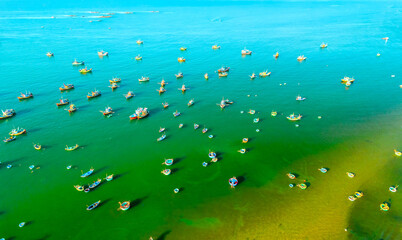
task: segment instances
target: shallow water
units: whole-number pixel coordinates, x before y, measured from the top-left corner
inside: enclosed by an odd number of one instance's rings
[[[400,202],[386,190],[391,184],[400,184],[400,164],[392,156],[394,148],[402,149],[399,124],[402,120],[400,87],[402,72],[398,59],[402,43],[400,37],[401,5],[374,2],[365,4],[340,2],[335,5],[328,3],[279,3],[218,7],[162,7],[159,13],[146,12],[157,8],[102,9],[101,12],[134,11],[134,14],[115,14],[112,18],[90,23],[98,15],[79,10],[2,12],[0,35],[0,105],[2,109],[15,108],[17,116],[0,123],[0,132],[5,136],[16,126],[27,128],[28,134],[11,143],[0,146],[0,190],[3,194],[0,204],[0,237],[20,239],[104,239],[146,239],[151,235],[160,239],[211,239],[214,235],[224,239],[270,239],[262,229],[265,221],[272,221],[271,231],[309,239],[317,239],[317,233],[324,228],[323,239],[362,238],[395,239],[400,236]],[[339,173],[344,172],[343,162],[360,149],[374,149],[373,142],[381,144],[381,148],[367,158],[393,159],[386,167],[366,164],[367,159],[356,156],[354,168],[360,168],[376,180],[365,183],[370,191],[358,206],[325,204],[344,195],[342,184],[335,184],[333,195],[322,194],[313,186],[325,183],[316,169],[326,164],[325,154],[336,152],[342,161],[331,160],[328,164]],[[294,201],[284,174],[295,170],[311,181],[311,187],[302,193],[300,204]],[[319,227],[298,236],[292,227],[293,219],[280,219],[280,209],[290,208],[301,219],[306,216]],[[114,181],[103,183],[91,193],[77,192],[72,185],[90,183],[111,173],[117,175]],[[61,96],[70,99],[80,109],[72,115],[54,105]],[[150,117],[137,121],[129,121],[128,117],[139,106],[150,108]],[[160,173],[164,158],[176,158],[172,175],[166,177]],[[71,63],[75,58],[93,69],[93,74],[81,75]],[[220,161],[203,168],[201,163],[208,160],[208,150],[218,151]],[[385,214],[377,210],[380,202],[387,200],[393,198],[391,211]],[[19,102],[16,96],[25,89],[34,92],[34,99]],[[299,127],[284,118],[294,112],[304,115]],[[215,70],[225,65],[232,67],[228,78],[218,78]],[[247,76],[267,69],[273,73],[270,77],[251,80]],[[132,208],[126,212],[116,211],[118,201],[133,201]],[[108,80],[115,76],[122,78],[119,89],[111,91]],[[96,88],[103,92],[101,97],[88,101],[84,95]],[[353,76],[357,81],[348,89],[339,82],[345,76]],[[156,90],[162,77],[167,81],[167,92],[159,96]],[[168,138],[162,142],[156,142],[159,127],[166,127]],[[227,181],[233,175],[242,180],[235,190],[230,189]],[[223,97],[236,102],[222,111],[217,105]],[[117,112],[110,118],[104,118],[100,111],[109,105]],[[57,90],[64,83],[73,83],[76,89],[62,94]],[[102,199],[101,207],[89,213],[85,206]],[[86,179],[80,178],[81,170],[86,171],[93,166],[96,172]],[[62,148],[76,144],[83,146],[75,152],[66,152]],[[322,211],[330,211],[329,216],[315,217],[317,204]],[[252,56],[241,57],[240,50],[246,47],[254,52]],[[95,52],[102,49],[109,52],[109,57],[99,58]],[[128,101],[122,96],[130,90],[134,91],[135,97]],[[295,58],[302,53],[309,59],[299,64]],[[149,75],[151,82],[140,84],[137,79]],[[32,142],[43,144],[44,150],[33,150]],[[178,89],[183,83],[190,88],[184,95]],[[303,103],[294,101],[298,93],[307,98]],[[184,73],[184,79],[176,80],[173,75],[179,71]],[[236,151],[245,146],[250,151],[243,156]],[[278,207],[279,213],[267,211],[264,206]],[[344,206],[353,214],[345,216],[340,212]],[[183,115],[175,119],[171,113],[178,109]],[[312,196],[319,200],[312,206],[307,203]],[[31,172],[28,168],[32,163],[41,168]],[[171,106],[164,111],[161,104],[167,100]],[[20,221],[29,222],[25,228],[17,228]],[[319,49],[321,42],[328,42],[328,49]],[[276,118],[269,115],[272,109],[280,112]],[[251,116],[245,112],[254,108],[258,114]],[[213,44],[220,44],[221,50],[211,50]],[[188,60],[184,63],[176,62],[181,55]],[[240,142],[245,136],[251,139],[246,145]],[[186,105],[191,98],[196,102],[191,108]],[[139,53],[144,59],[138,62],[133,59]],[[179,194],[172,193],[175,187],[183,188]],[[48,51],[54,52],[54,58],[45,57]],[[203,126],[210,130],[207,134],[200,133]],[[200,129],[193,130],[193,122],[201,125]],[[349,226],[353,230],[344,235],[344,228]],[[144,45],[136,45],[136,39],[143,39]],[[277,51],[280,55],[277,61],[271,56]],[[178,50],[181,46],[189,48],[185,53]],[[211,78],[207,81],[202,76],[207,72]],[[253,123],[254,117],[260,117],[260,123]],[[381,38],[386,36],[391,39],[386,43]],[[10,170],[4,167],[10,163],[14,166]],[[255,200],[260,195],[268,200]],[[66,170],[66,165],[72,165],[74,169]]]

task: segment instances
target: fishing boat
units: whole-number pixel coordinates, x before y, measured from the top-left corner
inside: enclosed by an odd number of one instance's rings
[[[164,169],[164,170],[160,172],[165,175],[170,175],[171,174],[171,170],[169,169]]]
[[[144,43],[143,42],[142,40],[137,40],[136,43],[140,45]]]
[[[110,80],[108,81],[112,84],[115,83],[117,83],[121,82],[121,78],[118,78],[114,77]]]
[[[140,61],[142,60],[142,57],[138,54],[139,55],[135,56],[135,60]]]
[[[94,209],[98,207],[101,201],[102,200],[100,200],[96,202],[87,207],[88,212],[89,211]]]
[[[65,150],[68,151],[72,151],[76,150],[79,146],[77,143],[75,146],[68,147],[67,144]]]
[[[267,72],[269,71],[268,70],[264,71],[260,73],[259,74],[260,77],[265,77],[270,76],[271,72]]]
[[[257,118],[253,119],[253,121],[254,123],[258,123],[259,122],[259,118]]]
[[[174,117],[177,117],[181,115],[181,113],[176,110],[173,114]]]
[[[253,52],[247,49],[243,49],[245,50],[241,50],[241,55],[244,55],[242,56],[247,55],[251,55],[252,53]]]
[[[247,112],[251,115],[253,115],[257,112],[256,111],[251,109]]]
[[[340,80],[342,81],[340,82],[344,83],[349,82],[353,83],[355,80],[356,79],[352,78],[346,76]]]
[[[376,56],[378,57],[382,54],[379,53],[378,52]]]
[[[383,211],[388,211],[389,209],[390,208],[388,203],[386,202],[382,202],[384,203],[380,204],[380,209]]]
[[[322,44],[321,42],[320,48],[327,48],[328,44],[327,44],[323,42]]]
[[[228,72],[229,72],[230,68],[231,67],[228,67],[224,66],[226,67],[222,67],[216,71],[219,73]]]
[[[174,191],[174,193],[177,193],[175,194],[179,193],[180,189],[179,188],[175,188]]]
[[[92,167],[90,170],[85,173],[84,173],[80,176],[83,178],[85,178],[91,175],[94,171],[94,170]]]
[[[399,157],[402,156],[402,153],[399,151],[395,149],[394,150],[394,154]]]
[[[345,83],[345,86],[349,87],[350,85],[351,87],[352,82],[349,81]]]
[[[110,85],[112,86],[108,86],[113,90],[119,87],[120,86],[115,83],[114,83],[112,84]]]
[[[70,170],[72,167],[73,166],[69,165],[65,168],[68,170]]]
[[[114,174],[108,175],[106,173],[106,177],[105,180],[108,181],[112,181],[114,176]]]
[[[326,168],[320,168],[317,170],[323,173],[327,173],[328,169]]]
[[[174,160],[172,159],[165,159],[165,160],[162,164],[162,165],[171,166],[174,162]]]
[[[97,181],[95,181],[91,184],[89,186],[90,189],[94,189],[96,187],[101,183],[101,179],[97,179]]]
[[[253,72],[251,76],[249,76],[251,80],[255,79],[256,78],[256,74],[254,73]]]
[[[149,77],[145,77],[143,76],[137,80],[140,82],[147,82],[151,79]]]
[[[7,165],[7,169],[9,169],[13,167],[11,166],[13,165],[9,164]]]
[[[194,104],[194,99],[191,99],[188,103],[187,105],[190,107],[191,106]]]
[[[157,83],[161,85],[161,87],[164,87],[167,83],[163,78],[162,81],[159,83]]]
[[[87,94],[87,99],[90,99],[101,96],[101,92],[100,91],[95,89],[95,91],[90,91],[92,92]]]
[[[247,138],[243,138],[242,141],[242,143],[247,143],[249,139]]]
[[[238,150],[239,153],[244,154],[246,153],[246,149],[243,148],[243,149]]]
[[[194,128],[195,130],[199,128],[199,125],[195,123],[194,124]]]
[[[134,114],[133,114],[129,116],[130,120],[139,119],[141,119],[147,117],[149,115],[148,108],[144,108],[140,107],[136,109]]]
[[[295,175],[291,173],[287,173],[286,175],[291,179],[296,179],[296,176]]]
[[[19,225],[20,228],[24,227],[26,223],[25,222],[21,222]]]
[[[357,191],[357,193],[356,191],[354,195],[358,198],[360,198],[364,196],[363,192],[359,191]]]
[[[307,59],[308,58],[303,55],[301,55],[297,57],[298,62],[299,61],[303,61]]]
[[[70,113],[75,112],[78,108],[77,109],[76,105],[72,104],[71,103],[68,109],[64,109],[66,110]]]
[[[276,52],[273,56],[276,58],[280,57],[279,56],[279,52]]]
[[[208,165],[208,163],[207,162],[203,162],[202,165],[203,167],[207,167]]]
[[[65,99],[61,98],[59,103],[56,103],[57,106],[61,106],[66,105],[70,103],[68,99]]]
[[[181,123],[180,125],[179,123],[179,127],[180,129],[185,125]]]
[[[204,77],[207,81],[209,78],[208,73],[205,73],[204,76]]]
[[[166,129],[167,128],[160,127],[159,130],[160,133],[165,131]]]
[[[83,74],[89,73],[92,72],[92,68],[89,69],[86,67],[82,69],[79,69],[79,72]]]
[[[46,56],[51,57],[55,56],[54,55],[54,53],[50,52],[48,52],[47,51]]]
[[[166,138],[166,134],[163,134],[161,137],[157,138],[157,140],[158,142],[164,140]]]
[[[307,98],[304,97],[301,97],[299,94],[296,98],[296,101],[303,101]]]
[[[111,107],[107,107],[106,106],[105,111],[101,111],[99,112],[103,113],[104,116],[110,115],[110,114],[114,113],[112,108]]]
[[[183,57],[179,57],[178,60],[179,63],[185,62],[187,60]]]
[[[62,85],[59,89],[60,91],[64,91],[72,89],[74,89],[74,85],[72,84],[64,84],[63,82],[63,87]]]
[[[297,185],[300,189],[305,190],[307,187],[308,186],[304,183],[300,183],[302,184],[297,184]]]
[[[1,117],[0,115],[0,120],[2,119],[6,119],[11,117],[15,115],[15,110],[13,109],[6,109],[5,111],[1,110],[2,112]]]
[[[217,162],[219,160],[216,156],[215,158],[212,158],[210,162]]]
[[[355,201],[357,198],[355,196],[351,195],[349,197],[348,195],[348,200],[353,201]]]
[[[183,78],[183,73],[179,72],[180,73],[175,74],[176,78],[179,79],[179,78]]]
[[[108,56],[108,52],[106,52],[103,50],[99,51],[98,50],[98,55],[99,57]]]
[[[124,94],[125,98],[128,99],[132,98],[134,95],[135,94],[131,91],[130,91],[126,94]]]
[[[6,138],[2,141],[6,143],[16,140],[15,139],[17,138],[14,136],[10,136],[9,138]]]
[[[221,47],[217,45],[213,45],[212,48],[214,50],[220,49]]]
[[[345,174],[349,176],[347,177],[354,178],[355,176],[355,174],[351,172],[348,172]]]
[[[238,181],[236,177],[233,177],[229,179],[229,185],[232,187],[230,188],[235,188],[238,184],[239,181]]]
[[[186,88],[184,84],[183,84],[181,88],[177,89],[183,92],[181,93],[183,93],[189,88]]]
[[[204,127],[202,130],[202,133],[205,134],[208,130],[209,129]]]
[[[162,103],[162,104],[164,108],[164,109],[168,108],[169,104],[166,102],[164,103]]]
[[[395,192],[393,193],[397,192],[397,188],[400,186],[398,185],[394,186],[390,186],[389,189],[390,192]]]
[[[389,37],[385,37],[381,39],[385,40],[386,43],[389,39]]]
[[[19,127],[16,129],[12,129],[10,133],[9,134],[9,135],[14,136],[16,136],[21,135],[26,133],[26,129],[20,128]]]
[[[78,191],[84,191],[84,186],[80,185],[74,185],[74,188]]]
[[[27,92],[24,94],[25,93],[21,93],[21,95],[17,97],[20,101],[21,100],[28,99],[33,97],[33,94],[31,92]]]
[[[158,91],[160,95],[161,94],[167,91],[166,90],[164,87],[160,87],[160,88],[155,91]]]
[[[181,46],[180,51],[186,51],[188,49],[186,47],[182,47]]]
[[[276,115],[277,117],[277,111],[272,111],[271,114],[271,116],[275,117]]]
[[[208,157],[211,158],[211,159],[216,157],[217,156],[215,152],[211,151],[209,151]]]
[[[221,77],[227,77],[228,75],[228,73],[226,72],[225,72],[218,73],[218,76]]]
[[[297,121],[301,120],[302,116],[303,115],[298,114],[300,115],[295,115],[293,112],[291,115],[287,116],[287,119],[291,121]]]
[[[127,210],[130,208],[130,202],[128,201],[126,201],[122,203],[120,201],[119,204],[120,205],[118,210],[126,211]]]
[[[34,145],[34,149],[39,150],[43,149],[41,148],[43,147],[39,144],[34,144],[33,147]]]
[[[84,65],[85,64],[84,61],[78,61],[75,59],[72,63],[73,67],[74,66]]]

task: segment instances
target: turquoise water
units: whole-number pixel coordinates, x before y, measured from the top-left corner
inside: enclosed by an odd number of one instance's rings
[[[91,23],[99,15],[76,9],[44,11],[1,11],[0,34],[0,108],[14,108],[18,114],[11,119],[0,122],[0,132],[5,137],[13,127],[25,127],[29,133],[8,144],[1,143],[0,188],[3,197],[0,201],[0,237],[20,239],[146,239],[151,235],[160,239],[189,239],[195,229],[213,229],[224,225],[231,201],[252,189],[256,192],[268,185],[299,161],[334,148],[347,141],[357,140],[363,135],[374,139],[381,132],[392,132],[402,116],[400,87],[402,72],[399,59],[401,47],[401,3],[338,3],[276,3],[215,6],[109,9],[99,9],[103,13],[114,12],[114,17]],[[102,184],[91,193],[77,192],[72,185],[90,183],[107,174],[116,174],[115,180]],[[61,96],[70,99],[80,109],[72,115],[54,105]],[[222,209],[203,221],[196,221],[202,214],[197,209],[212,202]],[[366,225],[352,236],[363,239],[374,236],[385,229],[366,230],[376,222],[368,221]],[[130,121],[128,117],[138,107],[149,107],[150,117],[137,121]],[[164,168],[161,164],[165,158],[176,158],[171,177],[160,174]],[[70,63],[75,59],[86,62],[86,66],[93,68],[93,73],[83,75]],[[203,168],[209,150],[218,151],[220,161]],[[400,224],[397,200],[385,221]],[[389,140],[389,154],[395,147],[401,149],[401,136],[393,133]],[[304,115],[297,128],[284,117],[294,112]],[[119,201],[132,200],[132,208],[126,212],[116,211]],[[251,80],[247,76],[267,69],[272,72],[270,77]],[[218,78],[215,70],[226,65],[231,68],[228,78]],[[213,139],[192,128],[193,122],[208,127]],[[345,76],[353,76],[357,80],[348,90],[339,82]],[[243,180],[233,193],[227,182],[234,175]],[[112,77],[123,78],[119,88],[113,92],[108,86]],[[101,97],[88,101],[85,94],[95,88],[103,92]],[[17,96],[26,90],[33,92],[34,99],[18,102]],[[235,103],[222,111],[217,105],[224,96]],[[104,118],[100,111],[109,105],[117,112],[110,118]],[[250,138],[245,155],[238,154],[243,136]],[[159,96],[156,90],[162,78],[167,81],[167,92]],[[168,138],[162,142],[157,142],[159,127],[166,127]],[[74,84],[76,89],[62,94],[58,89],[64,83]],[[238,226],[228,226],[222,239],[234,239],[233,231]],[[88,213],[85,206],[99,200],[104,203],[97,209]],[[401,183],[400,170],[389,174],[393,184]],[[65,145],[82,145],[78,151],[64,152]],[[96,172],[86,179],[78,177],[93,166]],[[253,51],[253,55],[242,57],[239,52],[246,47]],[[288,189],[286,184],[271,195],[273,199]],[[97,51],[102,49],[109,52],[109,57],[98,58]],[[136,96],[129,101],[123,97],[130,89]],[[32,142],[43,144],[44,150],[33,150]],[[298,93],[307,98],[303,103],[294,101]],[[140,84],[137,79],[149,75],[150,82]],[[183,83],[190,89],[184,95],[178,89]],[[181,70],[185,78],[176,81],[174,74]],[[301,64],[295,59],[302,54],[308,58]],[[31,172],[28,168],[32,163],[41,168]],[[21,220],[29,223],[25,228],[17,228]],[[280,112],[276,118],[269,116],[272,109]],[[183,114],[175,119],[172,114],[176,109]],[[186,57],[186,63],[177,63],[177,57]],[[318,47],[323,41],[329,44],[325,50]],[[258,113],[253,116],[245,113],[254,108]],[[186,107],[190,98],[195,100],[193,107]],[[171,106],[164,111],[162,103],[168,101]],[[172,192],[177,186],[183,189],[178,195]],[[221,50],[211,50],[213,44],[221,45]],[[133,59],[139,53],[144,59],[138,62]],[[398,234],[388,230],[389,240]],[[55,54],[51,59],[45,55],[49,50]],[[262,120],[257,124],[251,122],[256,116]],[[280,55],[276,61],[272,56],[277,50]],[[136,39],[144,40],[144,45],[135,44]],[[205,235],[191,239],[212,239]],[[178,49],[183,46],[188,48],[184,53]],[[206,72],[210,77],[207,82],[203,76]],[[381,37],[391,38],[386,44]],[[12,164],[14,168],[6,169],[6,164]],[[375,124],[379,115],[382,122]],[[365,221],[363,213],[358,220]],[[132,10],[134,14],[121,14]],[[73,169],[65,170],[71,164]]]

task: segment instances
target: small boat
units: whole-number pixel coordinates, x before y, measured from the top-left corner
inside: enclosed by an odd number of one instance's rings
[[[162,103],[162,104],[164,108],[164,109],[168,108],[169,104],[166,102],[164,103]]]
[[[299,61],[303,61],[307,59],[308,58],[303,55],[301,55],[297,57],[298,62]]]
[[[140,45],[141,44],[143,44],[143,41],[141,40],[137,40],[136,43]]]
[[[194,128],[195,130],[199,128],[199,125],[195,123],[194,124]]]
[[[106,107],[105,111],[101,111],[99,112],[103,113],[104,116],[110,115],[110,114],[114,113],[112,108],[110,107]]]
[[[70,104],[70,105],[68,109],[64,109],[66,110],[70,113],[74,112],[78,109],[74,104]]]
[[[279,56],[279,52],[276,52],[273,56],[276,58],[280,57]]]
[[[181,115],[181,113],[176,110],[173,114],[174,117],[177,117]]]
[[[89,188],[85,188],[84,191],[86,193],[90,192],[91,189]]]
[[[39,144],[34,144],[33,147],[34,145],[34,149],[39,150],[43,149],[41,148],[43,147]]]
[[[62,85],[59,89],[60,91],[64,91],[72,89],[74,89],[74,85],[72,84],[64,84],[63,82],[63,87]]]
[[[47,51],[46,56],[51,57],[55,56],[54,55],[54,53],[50,52],[48,52]]]
[[[106,177],[105,180],[108,181],[112,181],[114,176],[114,174],[108,175],[106,173]]]
[[[67,144],[65,150],[68,151],[72,151],[76,150],[79,146],[77,143],[75,146],[68,147]]]
[[[185,62],[187,60],[183,57],[179,57],[178,60],[179,63]]]
[[[59,103],[56,103],[57,106],[61,106],[66,105],[70,103],[68,99],[65,99],[61,98]]]
[[[242,143],[247,143],[249,139],[247,138],[243,138],[242,141]]]
[[[236,177],[233,177],[229,179],[229,185],[232,187],[230,188],[235,188],[238,184],[239,181],[238,181]]]
[[[164,140],[166,138],[166,134],[163,134],[161,137],[157,138],[157,140],[158,142]]]
[[[139,55],[135,56],[135,60],[140,61],[142,60],[142,57],[138,54]]]
[[[327,44],[323,42],[320,46],[320,48],[327,48],[328,44]]]
[[[87,172],[82,174],[81,177],[84,178],[88,177],[89,176],[94,172],[94,169],[92,168]]]
[[[186,51],[188,49],[186,47],[182,47],[181,46],[180,51]]]
[[[97,181],[95,181],[91,184],[89,186],[90,189],[94,189],[96,187],[101,183],[101,179],[97,179]]]
[[[162,164],[162,165],[171,166],[174,162],[174,160],[172,159],[165,159],[165,160]]]
[[[214,136],[215,135],[208,135],[208,138],[212,139]]]
[[[244,154],[246,153],[246,149],[243,148],[243,149],[238,150],[239,153]]]
[[[221,47],[217,45],[213,45],[212,48],[214,50],[220,49]]]
[[[183,78],[183,73],[179,72],[180,73],[176,74],[175,75],[177,79],[182,78]]]
[[[79,72],[83,74],[89,73],[92,72],[92,68],[89,69],[86,67],[82,69],[79,69]]]
[[[254,110],[250,109],[248,113],[252,115],[253,115],[257,112]]]
[[[291,179],[296,179],[296,176],[295,175],[291,173],[287,173],[286,175]]]
[[[165,128],[160,127],[159,132],[160,133],[164,132],[165,130]]]
[[[113,90],[119,87],[120,86],[115,83],[114,83],[110,86],[109,87],[113,89],[111,90]]]
[[[157,83],[161,85],[161,87],[164,87],[167,83],[163,78],[162,81],[159,83]]]
[[[179,125],[180,130],[184,125],[181,123],[180,125],[179,123]]]
[[[394,192],[394,193],[397,192],[397,188],[400,186],[398,185],[394,186],[390,186],[389,188],[389,191]]]
[[[179,193],[180,189],[179,188],[175,188],[174,191],[174,193]]]
[[[353,78],[347,77],[345,76],[342,80],[341,78],[341,82],[344,83],[351,82],[352,83],[356,80]]]
[[[301,97],[299,94],[296,98],[297,101],[304,101],[306,98],[305,97]]]
[[[160,88],[155,91],[158,91],[160,95],[161,94],[167,91],[166,90],[164,87],[160,87]]]
[[[254,73],[253,72],[251,76],[249,76],[251,80],[255,79],[256,78],[256,74]]]
[[[87,94],[87,99],[90,99],[101,96],[101,92],[98,90],[94,90],[96,91],[90,91],[92,92]]]
[[[130,99],[131,98],[135,95],[134,94],[132,91],[129,91],[128,93],[124,95],[126,99]]]
[[[357,198],[355,196],[351,195],[349,197],[348,195],[348,200],[353,201],[355,201]]]
[[[16,129],[12,129],[10,133],[9,134],[9,135],[14,136],[16,136],[21,135],[26,133],[26,129],[20,128],[19,127]]]
[[[145,77],[143,76],[137,80],[140,82],[147,82],[151,79],[149,77]]]
[[[120,206],[118,210],[126,211],[127,210],[130,208],[130,202],[128,201],[126,201],[122,203],[120,201],[119,204]]]
[[[1,110],[2,112],[1,117],[0,115],[0,120],[2,119],[6,119],[11,117],[15,115],[16,114],[14,109],[6,109],[5,111]]]
[[[10,136],[9,138],[6,138],[2,141],[6,143],[16,140],[15,139],[17,138],[14,136]]]
[[[141,119],[147,117],[149,115],[148,108],[144,108],[140,107],[136,109],[135,113],[129,116],[130,120],[139,119]]]
[[[221,72],[217,74],[219,75],[217,76],[222,77],[227,77],[228,76],[228,72]]]
[[[347,172],[347,174],[346,172],[347,176],[351,178],[355,177],[355,174],[352,172]]]
[[[101,201],[102,200],[100,200],[96,202],[87,207],[88,212],[89,211],[94,209],[99,206],[99,205]]]
[[[209,78],[208,73],[205,73],[204,76],[204,77],[207,81]]]
[[[24,227],[26,223],[25,222],[21,222],[19,225],[20,228]]]
[[[389,209],[390,208],[388,203],[386,202],[382,202],[384,203],[380,204],[380,209],[383,211],[388,211]]]
[[[207,167],[208,165],[208,163],[207,162],[203,162],[202,165],[203,167]]]
[[[191,99],[188,103],[187,105],[190,107],[191,106],[194,104],[194,99]]]
[[[382,54],[379,53],[378,52],[376,56],[378,57]]]
[[[231,67],[222,67],[216,71],[219,73],[228,72],[229,72],[230,68]]]
[[[165,175],[170,175],[171,174],[171,170],[169,169],[164,169],[164,170],[160,172]]]
[[[355,197],[360,198],[364,196],[363,192],[359,191],[355,192],[354,196],[355,194]]]
[[[181,93],[183,93],[189,88],[186,88],[184,84],[183,84],[181,88],[177,89],[183,92]]]
[[[323,173],[327,173],[328,169],[326,168],[319,168],[318,170]]]
[[[395,149],[394,150],[394,154],[399,157],[402,156],[402,153],[399,151]]]
[[[247,49],[243,49],[245,50],[241,50],[241,55],[244,55],[242,56],[247,55],[251,55],[252,53],[253,52]]]
[[[208,155],[210,159],[211,157],[211,159],[216,157],[217,156],[215,152],[211,151],[210,150]]]
[[[21,95],[17,97],[20,101],[21,100],[28,99],[33,97],[33,94],[31,92],[27,92],[24,94],[25,93],[21,93]]]
[[[80,185],[74,185],[74,188],[78,191],[84,191],[84,186]]]
[[[9,164],[7,165],[7,169],[9,169],[13,167],[11,166],[13,165]]]
[[[65,168],[68,170],[69,170],[73,167],[70,165]]]
[[[84,65],[85,64],[84,61],[78,61],[75,59],[72,63],[73,67],[74,66]]]
[[[302,184],[297,184],[297,185],[300,189],[305,190],[307,187],[308,186],[304,183],[300,183]]]
[[[269,71],[268,70],[264,71],[260,73],[259,74],[260,77],[265,77],[270,76],[271,72],[267,72]]]
[[[287,116],[287,119],[291,121],[297,121],[301,120],[302,116],[303,115],[298,114],[300,115],[295,115],[293,112],[291,115]]]
[[[257,118],[253,119],[253,121],[254,123],[258,123],[259,122],[259,118]]]
[[[202,131],[203,134],[207,132],[208,130],[208,128],[203,128]]]
[[[385,42],[386,44],[389,39],[389,37],[385,37],[381,39],[385,40]]]
[[[344,84],[348,87],[351,86],[352,82],[349,81]]]
[[[109,81],[111,84],[116,83],[117,83],[121,82],[121,78],[117,78],[115,77],[110,80]]]
[[[277,112],[276,111],[272,111],[271,114],[271,116],[275,117],[276,115],[277,117]]]
[[[106,52],[102,50],[100,51],[98,51],[98,55],[99,57],[108,56],[108,52]]]

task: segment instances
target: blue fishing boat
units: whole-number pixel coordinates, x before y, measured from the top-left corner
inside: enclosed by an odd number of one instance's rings
[[[101,183],[101,179],[98,179],[98,180],[94,182],[94,183],[89,185],[90,190],[91,189],[94,189],[96,187]]]
[[[166,138],[166,134],[164,134],[156,140],[159,141],[157,142],[164,140]]]
[[[9,138],[5,138],[3,141],[6,143],[10,142],[15,140],[17,138],[14,136],[10,136]]]
[[[89,211],[94,209],[99,206],[99,205],[101,201],[102,200],[100,200],[96,202],[87,207],[88,212]]]
[[[83,178],[90,176],[94,171],[94,170],[92,167],[89,171],[81,175],[82,179]]]

